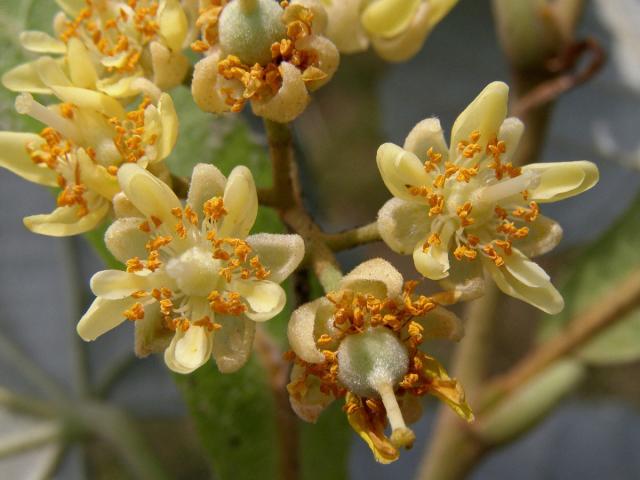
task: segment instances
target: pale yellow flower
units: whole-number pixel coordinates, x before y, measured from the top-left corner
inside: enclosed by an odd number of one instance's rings
[[[201,0],[201,16],[196,24],[201,30],[201,39],[193,44],[193,49],[206,55],[195,67],[192,90],[195,101],[203,110],[216,113],[240,111],[249,101],[255,114],[274,121],[283,123],[291,121],[304,111],[310,99],[309,93],[319,88],[329,81],[338,67],[339,55],[335,46],[323,34],[326,27],[326,14],[319,0],[293,0],[284,8],[273,0]]]
[[[465,400],[463,390],[455,379],[451,379],[441,365],[424,351],[423,340],[430,338],[459,340],[463,333],[460,321],[454,314],[439,306],[429,297],[412,295],[417,282],[404,283],[401,274],[385,260],[374,259],[363,263],[343,278],[336,292],[301,306],[292,315],[288,330],[289,341],[293,350],[288,357],[295,361],[288,387],[292,407],[300,417],[314,423],[320,414],[334,399],[345,397],[345,411],[352,427],[370,447],[377,461],[387,464],[398,459],[400,447],[410,448],[416,436],[405,424],[416,421],[421,413],[420,397],[430,393],[443,401],[468,422],[474,418]],[[392,434],[387,438],[384,430],[388,419]]]
[[[50,106],[41,105],[28,93],[21,94],[16,101],[17,112],[33,117],[47,126],[39,133],[0,132],[0,166],[28,180],[42,185],[59,187],[61,191],[57,199],[57,208],[50,214],[26,217],[23,222],[32,232],[54,236],[74,235],[93,229],[110,211],[112,199],[120,190],[116,176],[119,167],[124,163],[135,163],[143,167],[163,168],[161,161],[169,155],[177,138],[178,120],[169,94],[162,94],[156,106],[146,98],[133,110],[127,112],[117,100],[97,91],[66,86],[52,88],[61,103]]]
[[[399,62],[407,60],[419,52],[427,36],[432,30],[456,4],[459,0],[321,0],[327,10],[328,20],[327,35],[335,44],[341,53],[356,53],[366,50],[371,44],[376,52],[385,60]]]
[[[453,292],[452,301],[473,298],[483,293],[483,268],[491,275],[499,288],[507,294],[527,302],[548,313],[558,313],[563,307],[563,300],[542,268],[527,258],[545,253],[554,248],[561,239],[562,230],[556,222],[540,214],[539,204],[561,200],[578,194],[593,187],[598,181],[598,169],[593,163],[585,161],[534,164],[515,168],[511,162],[524,129],[522,122],[515,118],[507,118],[508,87],[504,83],[494,82],[487,86],[457,119],[452,130],[451,144],[448,148],[439,121],[433,117],[420,122],[407,137],[403,148],[390,143],[382,145],[378,151],[377,162],[384,182],[395,198],[387,202],[379,212],[378,225],[382,238],[392,250],[404,254],[412,254],[417,270],[428,279],[441,280],[444,286]]]
[[[201,164],[195,167],[185,207],[168,186],[137,165],[122,166],[117,174],[120,185],[130,204],[128,208],[130,216],[116,220],[106,232],[105,242],[112,254],[127,266],[127,271],[108,270],[97,273],[91,280],[91,287],[97,298],[78,324],[77,331],[84,340],[93,340],[126,320],[135,322],[137,352],[140,356],[165,347],[164,359],[168,367],[178,373],[191,373],[213,357],[222,372],[235,371],[246,362],[251,351],[256,322],[265,322],[281,312],[286,302],[286,293],[279,284],[297,267],[304,255],[304,243],[298,235],[259,234],[247,236],[256,219],[258,202],[252,175],[245,166],[236,167],[227,179],[212,165]]]
[[[156,94],[182,83],[190,64],[182,51],[188,32],[187,17],[178,0],[136,0],[128,1],[106,0],[68,0],[58,2],[63,10],[54,19],[55,37],[39,31],[27,31],[22,33],[20,39],[23,47],[31,52],[58,55],[57,61],[74,86],[89,89],[96,89],[116,98],[131,97],[155,88]],[[35,93],[51,93],[50,84],[42,81],[37,61],[18,66],[3,76],[3,84],[11,90]]]

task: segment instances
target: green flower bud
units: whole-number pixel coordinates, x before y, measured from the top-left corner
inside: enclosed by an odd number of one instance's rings
[[[286,37],[286,28],[282,20],[283,10],[278,3],[273,0],[234,0],[223,9],[219,19],[219,43],[225,55],[236,55],[244,64],[251,65],[257,64],[265,65],[271,61],[271,45]]]

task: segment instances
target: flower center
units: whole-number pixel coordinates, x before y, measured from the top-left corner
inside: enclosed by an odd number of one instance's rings
[[[207,297],[209,293],[217,288],[220,281],[219,268],[220,270],[220,261],[213,259],[210,251],[197,246],[187,250],[179,256],[171,259],[167,262],[166,269],[167,273],[171,276],[184,294],[188,296],[192,296]]]

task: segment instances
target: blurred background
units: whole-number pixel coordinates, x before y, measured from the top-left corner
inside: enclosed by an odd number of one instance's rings
[[[159,457],[170,478],[199,479],[211,476],[177,385],[158,356],[135,361],[132,357],[132,328],[118,328],[91,345],[81,345],[75,334],[75,324],[91,299],[87,280],[104,265],[83,238],[53,239],[30,234],[22,225],[23,216],[50,211],[54,202],[51,193],[0,169],[0,398],[6,390],[40,398],[52,378],[70,396],[97,391],[135,420],[136,431]],[[381,181],[375,163],[375,150],[383,141],[401,143],[415,123],[436,114],[448,132],[456,116],[488,82],[496,80],[510,81],[508,67],[497,41],[489,0],[462,0],[431,35],[422,51],[411,61],[397,65],[386,64],[369,54],[345,57],[336,79],[318,93],[308,111],[295,123],[306,201],[321,225],[331,232],[370,222],[389,195]],[[640,184],[640,162],[638,132],[640,104],[639,0],[601,1],[618,5],[626,12],[616,18],[589,1],[578,37],[594,36],[608,52],[607,65],[592,81],[561,97],[554,111],[541,161],[589,159],[598,163],[602,177],[597,187],[578,198],[543,207],[543,212],[561,223],[566,234],[560,248],[540,261],[559,286],[571,276],[571,261],[608,230],[633,203]],[[487,458],[469,478],[476,479],[640,479],[640,458],[635,454],[640,446],[640,362],[626,362],[614,365],[591,367],[582,386],[533,431]],[[51,439],[49,422],[7,412],[0,407],[0,452],[6,438],[34,430],[42,433],[43,445],[29,452],[0,458],[0,479],[37,478],[60,462],[55,479],[128,478],[117,450],[94,440],[68,448]],[[173,92],[184,118],[179,145],[172,159],[176,172],[188,175],[192,163],[236,155],[227,145],[240,134],[254,145],[242,148],[238,162],[264,166],[265,140],[259,123],[249,117],[213,119],[196,111],[185,88]],[[366,445],[350,432],[348,462],[351,480],[370,480],[412,477],[428,441],[438,405],[429,402],[417,427],[416,447],[391,466],[376,465]],[[490,367],[497,373],[512,364],[538,337],[539,314],[526,305],[503,301],[494,340],[497,354]],[[26,58],[16,41],[19,31],[29,28],[47,29],[55,7],[51,1],[0,2],[0,65],[4,71]],[[410,258],[393,255],[383,244],[374,245],[339,254],[345,270],[374,255],[391,259],[408,276],[414,275]],[[13,94],[3,90],[0,96],[0,129],[8,130],[34,126],[13,114]],[[433,344],[434,351],[447,363],[448,345]]]

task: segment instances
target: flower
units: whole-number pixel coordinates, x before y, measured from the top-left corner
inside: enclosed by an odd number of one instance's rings
[[[508,89],[504,83],[495,82],[488,85],[457,119],[452,129],[451,146],[447,147],[439,121],[434,117],[420,122],[407,137],[403,148],[387,142],[378,149],[377,163],[386,186],[395,197],[386,203],[379,212],[378,225],[381,236],[391,249],[401,254],[413,254],[415,266],[422,275],[433,280],[442,280],[444,287],[452,291],[453,301],[478,297],[483,291],[482,268],[488,271],[500,289],[507,294],[529,303],[547,313],[558,313],[563,307],[563,299],[550,282],[549,275],[527,257],[543,254],[554,248],[561,239],[562,230],[556,222],[540,214],[539,204],[561,200],[579,194],[592,187],[598,182],[598,169],[593,163],[585,161],[534,164],[521,167],[514,166],[511,162],[524,129],[522,122],[515,118],[506,118]]]
[[[336,291],[312,302],[303,305],[293,312],[288,329],[289,340],[292,350],[288,357],[295,362],[288,387],[292,408],[302,419],[314,423],[324,408],[337,398],[345,397],[345,410],[350,424],[370,447],[377,461],[387,464],[398,459],[400,447],[410,448],[416,436],[405,424],[417,420],[421,413],[419,398],[427,393],[444,400],[457,414],[470,421],[474,418],[465,400],[463,391],[457,381],[449,377],[443,367],[423,350],[422,340],[430,338],[460,339],[463,333],[460,321],[454,314],[439,306],[429,297],[412,295],[418,282],[403,283],[402,275],[388,262],[380,258],[366,261],[344,277]],[[384,432],[387,418],[391,426],[391,436],[387,437]]]
[[[57,208],[51,214],[26,217],[23,222],[32,232],[54,236],[65,236],[79,234],[93,229],[109,212],[113,198],[120,190],[116,176],[119,167],[124,163],[135,163],[143,167],[158,169],[166,168],[161,161],[169,155],[177,139],[178,119],[172,101],[168,94],[162,94],[156,106],[147,97],[134,109],[127,112],[118,101],[100,92],[69,86],[52,87],[61,103],[47,107],[39,103],[28,93],[21,94],[16,101],[17,112],[31,116],[47,126],[39,134],[11,132],[0,132],[0,165],[31,182],[62,189],[57,199]],[[43,68],[55,68],[55,60],[40,59]]]
[[[192,45],[193,50],[207,54],[205,58],[196,63],[192,85],[192,93],[197,104],[205,111],[219,113],[231,111],[239,112],[249,100],[255,114],[274,121],[284,123],[291,121],[304,111],[310,99],[309,93],[321,87],[331,79],[339,64],[339,54],[334,45],[322,35],[326,25],[326,14],[319,0],[295,0],[283,3],[284,7],[273,0],[207,0],[196,25],[201,29],[201,38]]]
[[[65,73],[74,86],[98,90],[116,98],[132,97],[144,90],[155,89],[156,95],[181,83],[187,72],[189,65],[188,59],[181,51],[188,32],[187,17],[178,0],[131,0],[127,1],[107,0],[77,0],[58,2],[63,10],[54,19],[55,38],[43,32],[35,31],[24,31],[20,37],[23,47],[29,51],[62,56]],[[11,90],[35,93],[52,93],[50,87],[42,82],[36,60],[18,66],[3,76],[3,84]]]
[[[327,35],[335,44],[341,53],[356,53],[366,50],[370,43],[379,55],[386,60],[396,62],[405,61],[417,54],[429,33],[455,5],[458,0],[321,0],[327,11],[328,20]]]
[[[126,265],[126,271],[110,270],[99,272],[91,278],[91,287],[97,298],[77,325],[78,334],[85,340],[93,340],[126,320],[136,323],[136,351],[141,356],[166,347],[164,358],[169,369],[179,373],[190,373],[214,357],[221,372],[234,372],[246,362],[251,351],[256,322],[265,322],[281,312],[286,302],[286,293],[279,284],[297,267],[304,255],[304,243],[298,235],[257,234],[247,237],[256,218],[258,206],[256,188],[249,170],[242,166],[235,167],[227,180],[214,166],[202,164],[195,166],[187,201],[184,207],[168,186],[134,163],[119,168],[118,177],[121,188],[129,201],[128,216],[116,220],[106,232],[105,243],[112,254]]]

